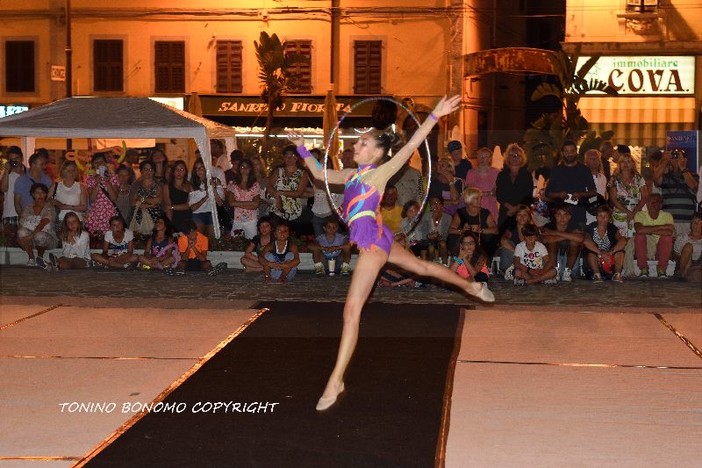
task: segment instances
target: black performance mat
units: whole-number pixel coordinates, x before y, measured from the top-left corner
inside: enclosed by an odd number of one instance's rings
[[[341,330],[343,303],[268,302],[258,304],[257,308],[270,308],[133,426],[89,460],[86,466],[255,466],[268,467],[297,466],[434,466],[444,451],[446,422],[442,422],[445,392],[450,391],[462,320],[461,306],[368,303],[364,308],[358,346],[345,378],[346,392],[336,406],[324,413],[315,412],[315,406],[334,364]]]

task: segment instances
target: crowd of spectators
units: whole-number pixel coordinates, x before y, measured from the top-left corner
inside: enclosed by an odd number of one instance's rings
[[[449,142],[445,156],[436,161],[424,213],[420,212],[425,183],[422,173],[408,164],[386,185],[378,215],[413,255],[444,264],[463,277],[483,281],[498,273],[518,285],[565,282],[583,278],[621,282],[626,277],[679,275],[685,277],[699,267],[702,250],[702,222],[699,215],[699,175],[689,170],[684,151],[661,152],[650,158],[650,176],[642,177],[628,147],[607,142],[579,157],[575,142],[565,141],[554,166],[549,167],[547,151],[538,150],[537,167],[528,168],[526,151],[516,143],[507,146],[498,165],[490,148],[476,148],[470,162],[460,141]],[[158,148],[141,157],[133,150],[121,165],[109,151],[93,153],[88,170],[68,159],[60,167],[56,178],[47,173],[48,151],[38,150],[28,158],[28,168],[19,147],[8,147],[0,184],[4,197],[2,220],[5,245],[17,245],[27,253],[27,265],[59,270],[89,267],[158,270],[174,275],[194,270],[217,274],[227,265],[212,265],[207,254],[214,237],[216,221],[225,239],[242,239],[244,250],[241,262],[246,271],[262,272],[266,282],[286,282],[294,279],[302,252],[311,252],[316,275],[349,275],[353,247],[333,208],[343,205],[342,187],[334,187],[331,201],[324,185],[313,183],[292,145],[282,149],[281,164],[268,170],[260,157],[248,157],[236,149],[226,156],[222,142],[211,140],[212,164],[208,177],[205,161],[198,157],[190,168],[183,160],[172,161]],[[386,270],[380,278],[381,286],[421,285],[420,279],[409,277],[401,271]],[[353,166],[353,151],[345,150],[339,160],[344,166]],[[46,251],[60,246],[63,253],[44,258]],[[312,153],[322,162],[322,151],[313,148]],[[138,240],[145,253],[134,253]],[[669,261],[676,261],[675,273],[670,271]]]

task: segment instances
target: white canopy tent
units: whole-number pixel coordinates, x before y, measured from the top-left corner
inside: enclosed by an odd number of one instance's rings
[[[235,132],[233,128],[188,113],[165,105],[147,98],[72,97],[60,100],[25,112],[0,119],[0,137],[20,137],[22,148],[26,156],[34,151],[36,137],[65,138],[117,139],[122,140],[138,138],[190,138],[194,140],[207,170],[207,179],[211,179],[211,151],[209,142],[210,138],[225,139],[226,149],[235,149]],[[214,222],[215,234],[218,238],[220,234],[211,183],[208,189]]]

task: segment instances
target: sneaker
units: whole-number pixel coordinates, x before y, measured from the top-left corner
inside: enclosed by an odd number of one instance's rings
[[[612,278],[613,283],[614,282],[621,283],[623,282],[622,274],[620,273],[615,273]]]
[[[55,255],[53,253],[49,253],[49,264],[53,266],[53,267],[57,267],[58,265],[57,259]]]
[[[340,272],[342,276],[346,276],[350,274],[350,265],[347,263],[342,263],[341,270]]]
[[[600,273],[595,273],[593,276],[593,282],[596,283],[602,283],[603,281],[602,277]]]
[[[43,257],[37,257],[35,261],[36,266],[41,268],[46,269],[46,263]]]
[[[668,279],[667,273],[666,270],[658,269],[657,270],[657,278],[662,279]]]
[[[33,258],[31,258],[27,261],[26,266],[31,267],[35,267],[36,265],[35,259]]]
[[[648,277],[649,275],[649,273],[648,268],[643,268],[641,269],[640,270],[639,277]]]
[[[563,272],[561,276],[561,281],[566,282],[571,282],[572,280],[572,273],[570,268],[564,268]]]
[[[552,279],[545,280],[543,284],[548,285],[554,285],[558,284],[558,280],[555,278],[550,278]]]
[[[322,263],[315,263],[314,266],[315,270],[315,274],[316,276],[320,276],[324,275],[324,267]]]
[[[166,275],[171,276],[175,276],[175,270],[171,267],[167,267],[163,270]]]
[[[520,278],[514,278],[513,280],[513,284],[516,286],[524,286],[526,285],[526,281],[524,279]]]
[[[208,276],[214,276],[219,274],[223,272],[227,269],[227,263],[222,262],[217,264],[214,268],[207,273]]]
[[[514,279],[513,272],[514,274],[514,266],[512,265],[505,270],[504,275],[504,279],[509,281]]]

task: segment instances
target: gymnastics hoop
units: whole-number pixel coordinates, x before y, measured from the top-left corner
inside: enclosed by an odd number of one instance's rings
[[[329,150],[334,137],[346,116],[352,113],[354,109],[367,102],[380,101],[384,101],[393,102],[405,111],[414,120],[419,128],[421,123],[413,112],[403,104],[392,98],[379,96],[366,98],[357,102],[350,107],[349,111],[344,113],[332,131],[327,142],[323,162],[323,170],[325,187],[330,203],[338,217],[343,220],[343,216],[342,209],[335,204],[330,190],[328,178],[328,172]],[[426,186],[420,207],[417,214],[412,221],[412,228],[414,228],[422,214],[428,198],[431,181],[431,155],[428,141],[425,138],[424,143],[427,153],[427,169]]]

